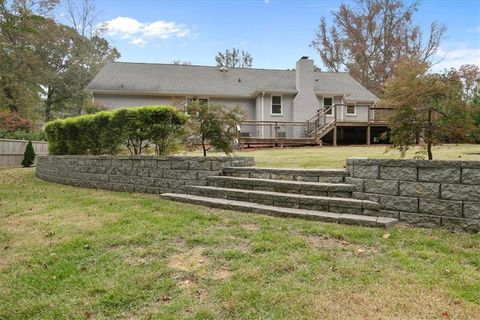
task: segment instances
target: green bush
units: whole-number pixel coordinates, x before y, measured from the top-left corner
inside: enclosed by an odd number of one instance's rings
[[[45,130],[49,144],[50,154],[91,154],[95,155],[106,154],[117,154],[122,144],[133,154],[138,155],[144,153],[149,146],[153,145],[157,154],[167,154],[176,150],[185,133],[186,115],[172,106],[148,106],[112,111],[104,111],[92,114],[69,118],[56,120],[48,123]]]
[[[23,167],[29,167],[32,165],[33,165],[36,155],[31,140],[29,140],[24,153],[24,157],[21,164],[22,164]]]

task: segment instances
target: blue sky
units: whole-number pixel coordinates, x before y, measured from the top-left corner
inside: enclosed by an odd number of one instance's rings
[[[99,12],[98,22],[109,22],[109,29],[105,34],[109,41],[118,48],[122,55],[120,61],[169,63],[176,59],[183,60],[202,65],[214,65],[216,52],[235,47],[249,51],[253,57],[253,66],[259,68],[293,68],[299,56],[307,55],[315,59],[317,64],[321,66],[320,59],[314,50],[309,47],[322,15],[329,19],[332,10],[338,8],[340,1],[274,0],[224,1],[203,0],[195,1],[170,1],[140,0],[130,1],[96,0],[96,5]],[[418,13],[415,17],[416,23],[426,31],[433,20],[447,25],[448,31],[439,51],[439,57],[444,59],[434,68],[439,69],[458,66],[464,63],[475,63],[480,65],[480,0],[424,0],[420,4]]]

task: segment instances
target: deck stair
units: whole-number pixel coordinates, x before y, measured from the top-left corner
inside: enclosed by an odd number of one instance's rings
[[[202,186],[195,185],[187,186],[186,194],[164,193],[161,197],[173,200],[222,208],[280,216],[295,217],[330,222],[378,227],[388,227],[397,223],[397,219],[381,216],[380,205],[376,202],[351,198],[356,186],[344,182],[345,178],[349,173],[344,169],[284,169],[247,167],[238,167],[234,168],[224,168],[222,176],[212,176],[208,178],[208,185]]]

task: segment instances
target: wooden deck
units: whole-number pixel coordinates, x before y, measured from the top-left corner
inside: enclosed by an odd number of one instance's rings
[[[363,120],[339,119],[337,116],[336,108],[342,106],[347,106],[343,104],[336,104],[327,109],[322,109],[317,112],[310,118],[303,122],[281,121],[265,121],[249,120],[242,123],[242,127],[249,133],[256,136],[243,136],[239,134],[238,140],[240,148],[259,147],[307,146],[312,145],[322,145],[322,138],[327,137],[331,140],[333,145],[337,146],[337,133],[338,129],[345,130],[348,128],[364,128],[365,136],[364,140],[367,145],[371,143],[371,128],[379,128],[388,127],[387,119],[393,109],[389,108],[369,107],[368,114]],[[327,115],[333,114],[333,118],[328,116]]]
[[[308,146],[321,145],[321,140],[317,143],[314,138],[272,138],[250,137],[240,137],[239,142],[240,148],[261,147],[281,147],[304,146]]]

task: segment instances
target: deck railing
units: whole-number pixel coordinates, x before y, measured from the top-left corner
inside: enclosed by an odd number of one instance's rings
[[[239,139],[267,139],[276,141],[284,139],[309,139],[318,140],[333,127],[343,122],[357,122],[363,125],[369,125],[386,123],[387,119],[392,113],[393,108],[374,107],[370,107],[367,116],[362,120],[357,120],[353,118],[345,119],[341,119],[337,117],[337,108],[347,106],[346,104],[335,104],[327,108],[322,108],[304,122],[294,121],[277,121],[269,120],[265,121],[247,120],[242,122]]]

